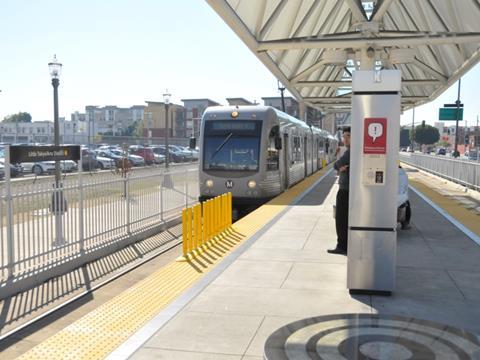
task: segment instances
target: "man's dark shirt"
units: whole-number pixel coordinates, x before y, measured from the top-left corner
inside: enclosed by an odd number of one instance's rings
[[[334,169],[339,170],[342,166],[346,165],[350,165],[350,147],[347,147],[347,149],[344,153],[334,164]],[[339,174],[339,178],[338,182],[339,184],[339,188],[342,189],[348,190],[349,188],[349,166],[346,171],[340,171]]]

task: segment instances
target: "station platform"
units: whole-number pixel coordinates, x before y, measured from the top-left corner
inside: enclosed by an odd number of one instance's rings
[[[332,208],[337,190],[335,174],[328,167],[237,222],[228,233],[209,251],[189,262],[172,262],[23,355],[21,359],[127,359],[303,359],[317,358],[400,359],[418,358],[480,359],[480,224],[478,211],[436,190],[432,183],[415,175],[415,170],[407,169],[411,182],[410,199],[413,213],[410,230],[398,230],[396,289],[391,296],[350,295],[346,286],[347,260],[346,256],[329,254],[325,251],[335,246],[336,238]]]

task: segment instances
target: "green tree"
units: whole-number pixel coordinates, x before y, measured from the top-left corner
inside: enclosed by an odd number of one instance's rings
[[[402,127],[400,130],[400,147],[408,147],[410,144],[410,131],[408,128]]]
[[[26,112],[18,112],[20,113],[10,115],[5,117],[4,118],[2,122],[7,123],[30,123],[32,122],[32,118],[30,114]]]
[[[428,145],[436,143],[440,139],[440,135],[438,129],[432,126],[428,125],[426,125],[422,123],[423,124],[416,127],[415,128],[415,142],[420,144],[424,144]]]
[[[134,123],[130,125],[125,129],[122,131],[121,135],[124,136],[133,136],[135,132],[138,122],[139,121],[135,121]]]
[[[144,136],[144,125],[143,121],[137,121],[134,133],[133,135],[138,138],[143,138]]]

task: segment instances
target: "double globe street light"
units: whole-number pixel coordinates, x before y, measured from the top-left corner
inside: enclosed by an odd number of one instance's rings
[[[65,240],[63,236],[62,221],[62,217],[67,208],[66,200],[64,199],[61,182],[60,164],[59,160],[55,160],[55,181],[52,199],[51,210],[54,214],[55,218],[55,239],[53,243],[54,246],[60,246],[65,244]],[[53,61],[48,64],[50,73],[52,80],[52,84],[54,92],[54,143],[55,147],[59,146],[59,121],[58,98],[58,93],[59,79],[63,65],[57,61],[56,55],[54,55]]]
[[[168,88],[165,93],[163,95],[165,107],[165,157],[166,155],[165,162],[165,167],[168,168],[169,166],[169,104],[171,95],[168,91]]]

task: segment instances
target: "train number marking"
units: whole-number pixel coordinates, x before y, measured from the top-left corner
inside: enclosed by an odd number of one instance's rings
[[[227,180],[225,183],[226,188],[230,189],[233,188],[234,184],[235,183],[231,180]]]

